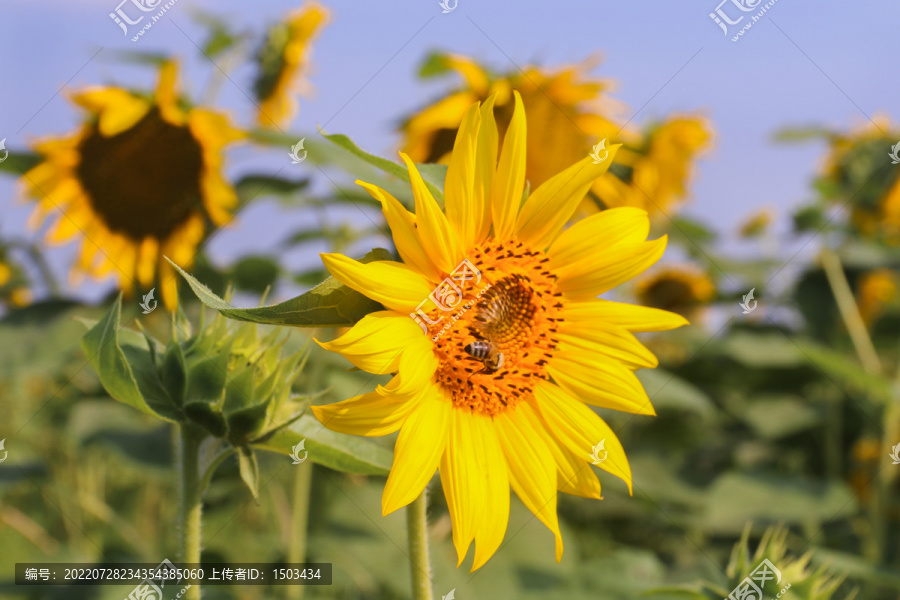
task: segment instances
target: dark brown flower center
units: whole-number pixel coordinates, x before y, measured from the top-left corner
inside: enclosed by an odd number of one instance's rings
[[[187,126],[174,125],[164,120],[155,106],[137,123],[127,130],[109,137],[102,136],[94,125],[79,146],[80,161],[75,172],[94,210],[103,220],[110,230],[133,239],[154,238],[165,239],[195,211],[201,209],[201,178],[203,166],[202,148]]]

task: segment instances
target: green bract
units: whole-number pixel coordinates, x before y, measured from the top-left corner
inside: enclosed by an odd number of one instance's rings
[[[290,389],[303,368],[308,352],[302,351],[283,357],[287,336],[275,331],[260,337],[257,324],[230,321],[220,314],[193,335],[189,323],[179,310],[173,322],[173,335],[166,345],[146,333],[119,327],[121,295],[102,319],[94,324],[82,340],[82,346],[106,391],[115,399],[151,416],[190,428],[198,433],[215,457],[210,466],[213,470],[229,453],[237,451],[242,475],[251,490],[256,493],[257,463],[253,447],[290,455],[293,447],[304,440],[311,460],[341,471],[364,474],[387,474],[392,460],[391,453],[380,446],[323,429],[306,411],[311,398],[294,395]]]

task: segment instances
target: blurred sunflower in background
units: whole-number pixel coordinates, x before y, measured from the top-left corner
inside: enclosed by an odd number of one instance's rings
[[[606,172],[611,160],[596,163],[587,155],[532,189],[523,203],[527,157],[526,113],[522,96],[513,91],[513,108],[500,150],[494,106],[500,94],[467,107],[450,156],[444,189],[446,213],[441,210],[409,156],[401,153],[410,174],[416,213],[409,212],[391,194],[374,185],[358,181],[380,203],[402,262],[384,261],[361,263],[339,254],[323,254],[323,262],[338,281],[388,307],[365,317],[340,338],[322,345],[367,372],[396,375],[373,392],[336,403],[311,407],[326,427],[349,434],[379,436],[399,431],[393,464],[381,502],[386,515],[418,498],[437,468],[453,524],[453,539],[460,565],[475,540],[473,570],[482,566],[500,546],[507,528],[511,487],[527,507],[555,534],[557,562],[564,550],[557,517],[557,491],[600,500],[600,482],[590,466],[593,452],[603,452],[603,460],[592,462],[631,485],[631,471],[622,445],[610,427],[589,405],[646,415],[656,414],[634,370],[655,367],[658,360],[634,337],[633,332],[670,330],[688,323],[683,317],[664,311],[603,300],[596,297],[643,272],[662,256],[668,239],[647,240],[650,224],[646,212],[632,207],[605,210],[566,227],[595,180]],[[457,306],[469,308],[454,314],[424,300],[455,278]],[[620,146],[607,149],[612,159]]]
[[[518,72],[496,74],[468,57],[449,54],[433,54],[423,64],[419,76],[428,78],[454,73],[462,79],[462,85],[402,122],[403,150],[416,162],[447,162],[463,115],[471,103],[495,95],[494,115],[501,135],[507,130],[513,110],[512,89],[519,91],[529,119],[527,138],[526,177],[531,187],[535,188],[560,171],[583,158],[602,140],[623,144],[609,170],[594,183],[589,196],[580,208],[582,212],[594,212],[599,208],[635,206],[654,214],[667,211],[686,195],[694,161],[699,153],[709,147],[711,132],[708,122],[698,117],[680,116],[655,124],[642,133],[632,130],[625,125],[622,106],[608,96],[614,85],[611,80],[588,77],[587,72],[595,67],[597,60],[554,70],[529,66]]]
[[[93,87],[74,94],[71,100],[91,115],[75,134],[40,141],[33,146],[44,160],[23,175],[27,195],[38,204],[30,222],[35,227],[56,212],[56,221],[45,237],[49,243],[63,243],[75,237],[81,238],[80,252],[72,271],[73,276],[84,274],[100,278],[114,273],[122,290],[132,294],[137,286],[148,290],[156,281],[166,308],[174,309],[177,299],[176,275],[164,256],[184,266],[190,265],[209,225],[220,227],[229,221],[238,202],[235,191],[222,174],[224,147],[245,135],[230,125],[228,118],[211,110],[185,107],[177,92],[177,65],[167,61],[160,66],[158,86],[151,98],[118,87]]]
[[[812,136],[826,139],[829,146],[820,175],[816,181],[816,187],[825,205],[842,207],[850,203],[850,229],[859,236],[894,246],[900,244],[900,173],[892,164],[890,153],[900,133],[892,128],[888,117],[877,116],[870,122],[847,133],[822,130],[814,131]]]
[[[863,321],[869,326],[873,325],[877,319],[883,315],[892,301],[897,297],[898,287],[898,276],[896,272],[885,268],[879,268],[867,272],[861,275],[856,285],[856,299],[858,308]]]
[[[657,269],[652,276],[640,279],[635,286],[635,293],[641,305],[678,313],[690,320],[696,319],[698,309],[715,298],[716,288],[709,276],[698,268],[690,265],[667,265]]]
[[[257,123],[263,127],[280,127],[291,121],[297,110],[296,93],[306,94],[309,84],[302,78],[308,68],[312,41],[329,20],[329,11],[319,3],[309,3],[302,8],[290,13],[284,21],[269,29],[264,42],[257,55],[258,74],[253,84],[254,93],[258,102]]]
[[[11,261],[11,260],[0,247],[0,302],[12,308],[19,308],[30,304],[32,300],[32,294],[27,284],[27,280],[24,273],[20,267]]]

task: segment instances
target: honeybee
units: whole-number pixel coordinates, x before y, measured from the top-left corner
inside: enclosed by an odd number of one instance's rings
[[[482,362],[483,368],[472,375],[479,373],[493,373],[501,369],[506,361],[505,354],[497,348],[510,343],[526,328],[534,313],[535,308],[531,300],[532,291],[524,276],[516,274],[501,279],[489,289],[476,305],[471,332],[478,339],[464,347],[463,351],[473,359]]]
[[[481,361],[483,365],[481,372],[493,373],[502,368],[505,361],[505,357],[503,353],[497,350],[495,346],[488,340],[477,340],[463,347],[464,352],[473,359]]]

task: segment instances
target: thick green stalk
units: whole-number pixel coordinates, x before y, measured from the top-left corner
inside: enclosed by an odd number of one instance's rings
[[[201,545],[202,491],[199,469],[199,452],[201,443],[204,436],[203,432],[188,424],[182,424],[180,428],[181,440],[179,457],[180,465],[180,530],[181,534],[180,563],[200,563]],[[200,583],[195,583],[186,592],[182,600],[200,600],[201,588]]]
[[[857,354],[864,369],[871,374],[881,373],[881,364],[865,324],[858,309],[855,298],[847,280],[839,257],[825,246],[820,253],[821,261],[828,281],[836,301],[843,321],[848,331]]]
[[[888,492],[893,476],[886,450],[898,432],[898,421],[900,421],[900,400],[896,398],[883,410],[883,453],[877,474],[873,483],[871,498],[868,509],[870,530],[864,544],[863,554],[877,565],[881,565],[883,561],[886,539]],[[883,368],[844,272],[840,259],[835,253],[825,246],[821,252],[821,261],[844,323],[849,333],[860,361],[865,371],[875,375],[884,375]]]
[[[419,497],[407,506],[408,547],[412,582],[412,594],[413,600],[433,600],[430,573],[431,575],[426,512],[427,506],[426,489]]]
[[[287,562],[294,563],[306,562],[306,556],[308,521],[313,464],[309,462],[296,467],[293,496],[293,502],[291,522],[291,538]],[[305,593],[305,586],[299,585],[295,586],[284,586],[292,600],[302,600]]]

